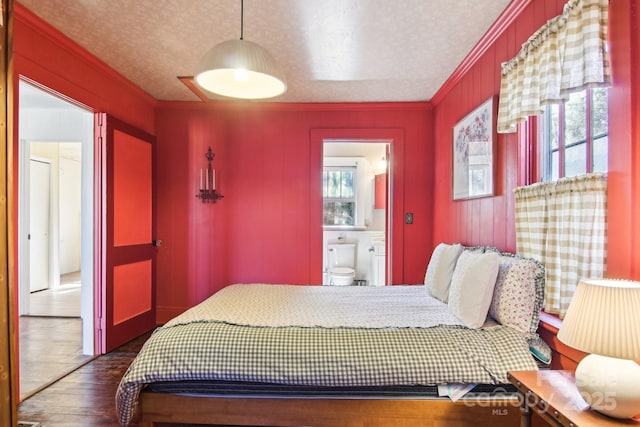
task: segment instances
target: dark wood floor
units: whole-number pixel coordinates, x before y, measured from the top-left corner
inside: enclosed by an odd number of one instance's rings
[[[129,365],[149,336],[148,333],[108,354],[98,357],[80,368],[19,404],[18,409],[18,417],[20,421],[40,422],[43,427],[81,427],[118,426],[115,410],[115,393],[120,380]],[[138,426],[136,418],[131,426]]]

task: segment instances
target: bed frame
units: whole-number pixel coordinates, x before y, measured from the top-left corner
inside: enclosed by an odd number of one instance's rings
[[[263,398],[213,397],[191,396],[143,391],[140,395],[138,410],[139,426],[152,427],[168,424],[203,424],[225,426],[268,426],[287,427],[302,426],[325,427],[449,427],[518,426],[520,418],[519,400],[517,396],[492,399],[464,399],[454,403],[447,398],[416,399],[300,398]]]

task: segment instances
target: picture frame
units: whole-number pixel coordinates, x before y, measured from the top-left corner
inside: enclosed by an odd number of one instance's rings
[[[458,122],[453,128],[453,180],[452,190],[453,200],[460,200],[490,196],[494,196],[494,164],[495,130],[494,97],[491,97]]]

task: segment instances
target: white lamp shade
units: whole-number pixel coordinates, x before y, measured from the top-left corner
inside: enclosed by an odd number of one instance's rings
[[[242,39],[225,41],[215,46],[207,52],[197,66],[195,77],[196,83],[206,90],[227,97],[246,99],[261,99],[275,97],[285,92],[287,87],[285,78],[271,54],[259,45]]]
[[[598,279],[581,280],[577,287],[570,305],[558,334],[558,339],[568,345],[582,351],[620,359],[640,360],[640,282],[620,280]]]

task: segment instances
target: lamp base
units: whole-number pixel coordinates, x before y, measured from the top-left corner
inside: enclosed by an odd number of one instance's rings
[[[634,361],[607,357],[594,354],[590,354],[579,363],[575,373],[576,384],[581,395],[593,410],[614,418],[631,418],[640,414],[640,365]]]

